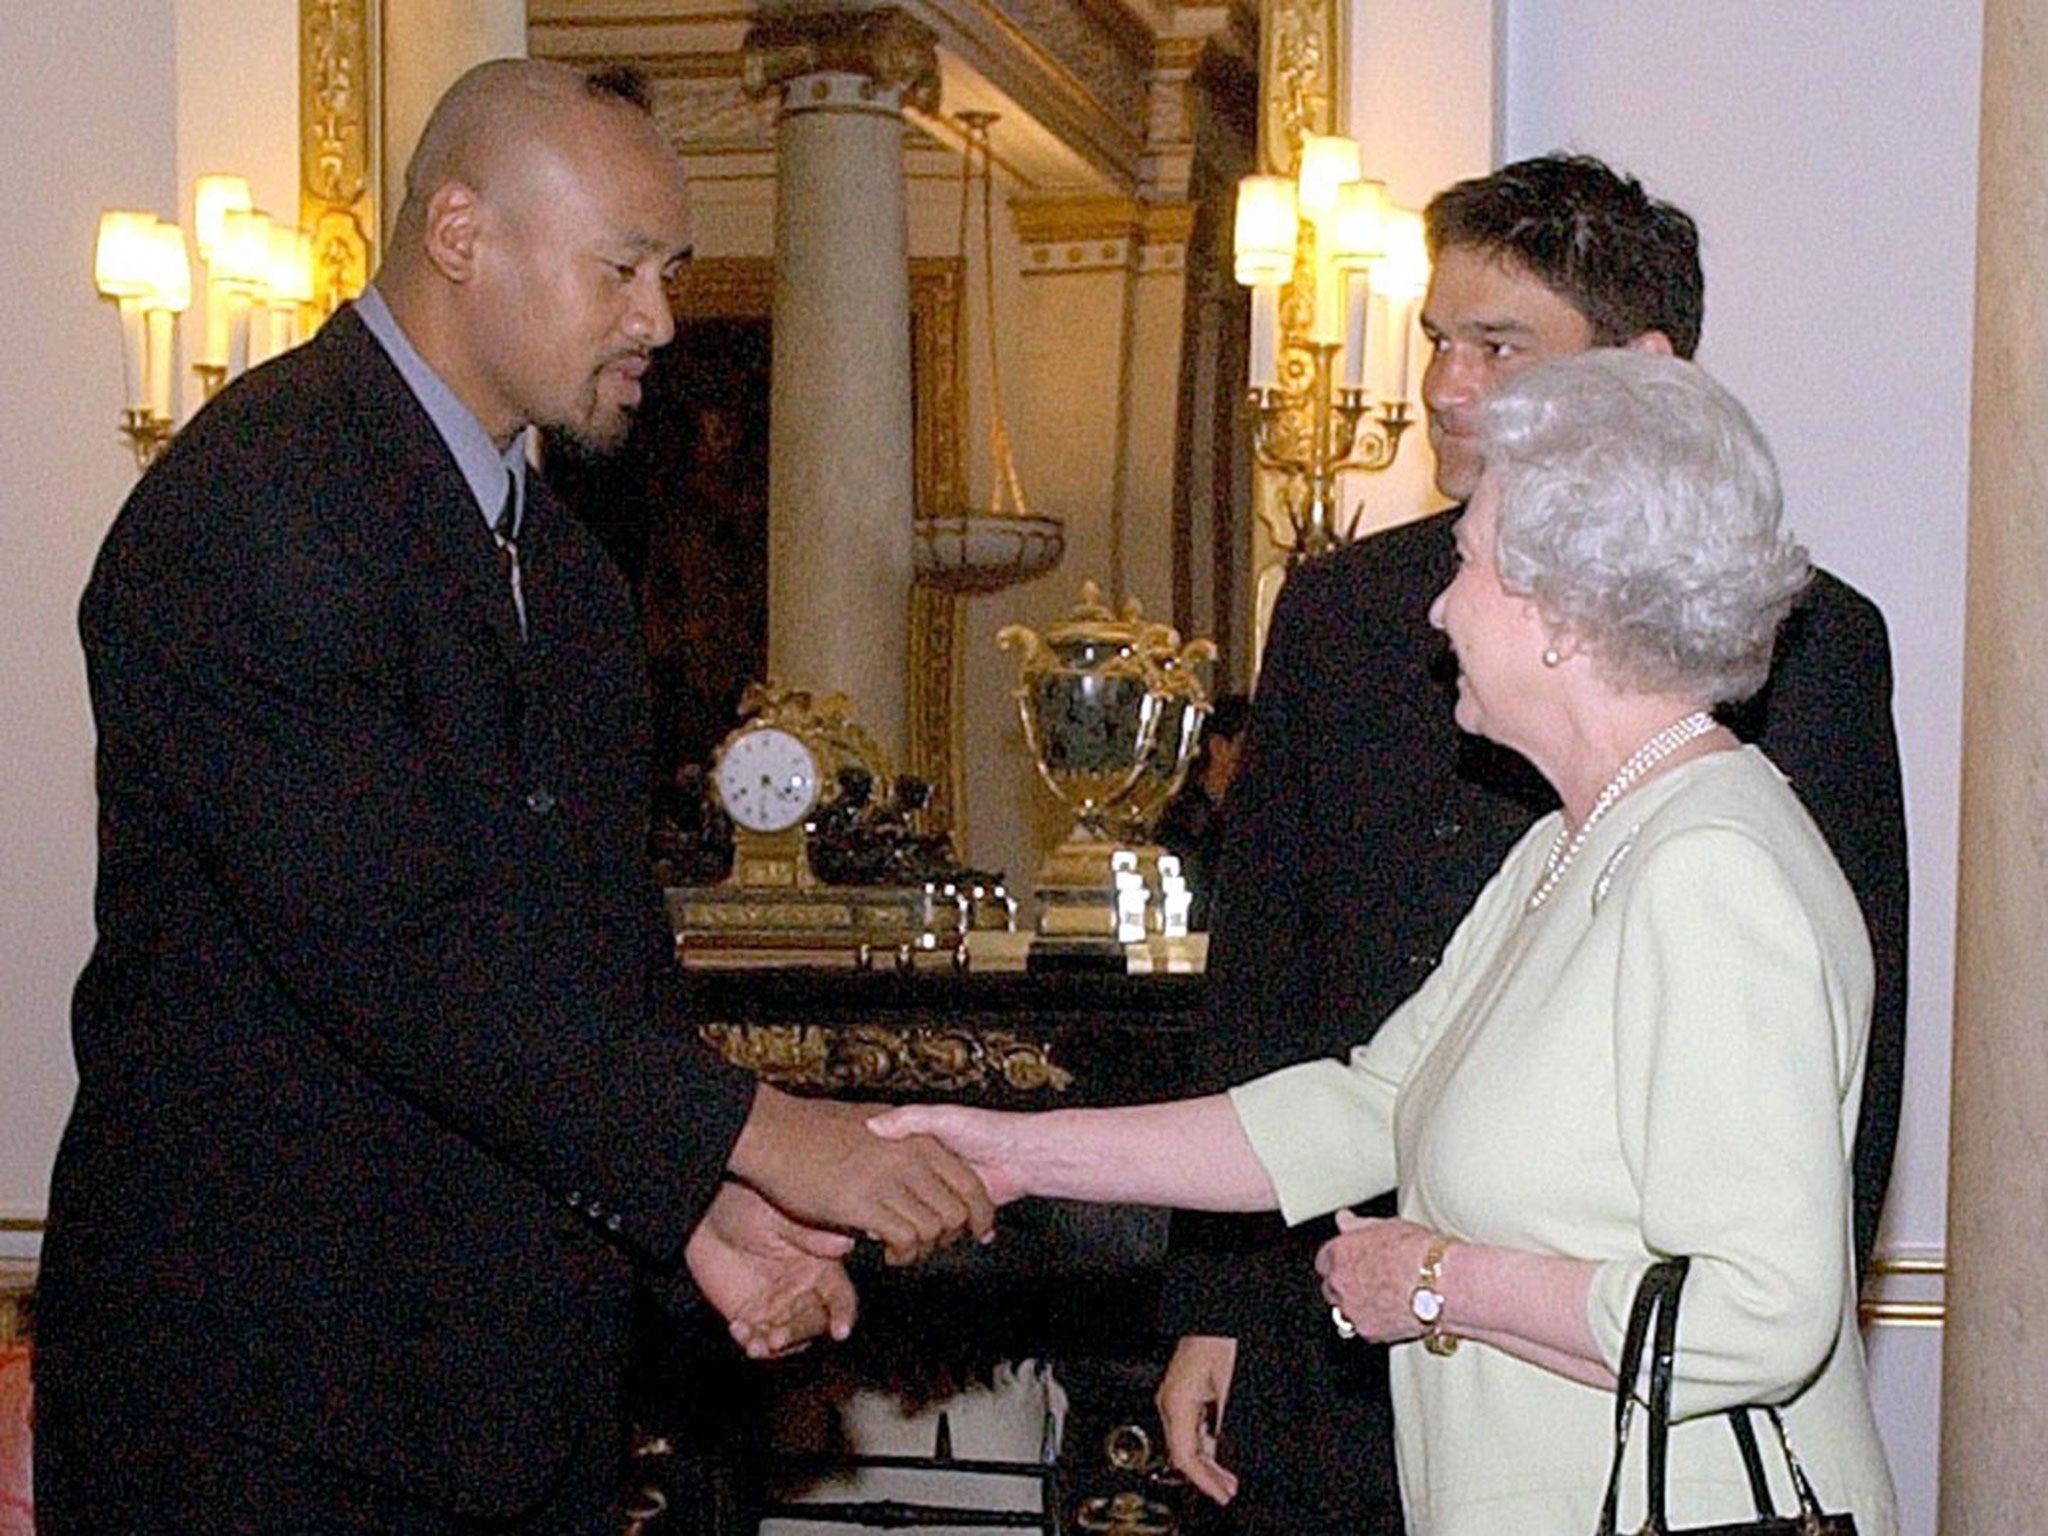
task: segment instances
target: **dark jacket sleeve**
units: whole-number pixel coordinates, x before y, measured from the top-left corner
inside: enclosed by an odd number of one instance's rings
[[[1833,851],[1863,910],[1873,953],[1876,987],[1853,1163],[1855,1243],[1859,1274],[1866,1273],[1875,1246],[1898,1132],[1905,1063],[1908,871],[1901,770],[1892,706],[1892,677],[1887,630],[1879,609],[1861,593],[1824,571],[1817,571],[1781,633],[1767,689],[1730,716],[1739,733],[1758,744],[1792,783]]]

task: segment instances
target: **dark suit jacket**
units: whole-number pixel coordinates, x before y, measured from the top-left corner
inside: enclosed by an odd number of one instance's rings
[[[1360,542],[1293,573],[1274,616],[1244,763],[1234,783],[1209,957],[1214,1015],[1202,1087],[1223,1086],[1313,1055],[1340,1055],[1363,1040],[1425,977],[1454,928],[1514,842],[1556,797],[1522,759],[1457,730],[1452,716],[1452,670],[1426,609],[1454,570],[1453,509]],[[1897,1130],[1904,1047],[1907,878],[1904,823],[1886,628],[1874,605],[1836,578],[1819,571],[1782,630],[1767,689],[1727,717],[1739,734],[1761,746],[1799,791],[1854,887],[1871,933],[1877,989],[1855,1163],[1856,1251],[1865,1263],[1875,1236]],[[1276,1306],[1292,1307],[1328,1333],[1307,1262],[1326,1230],[1316,1225],[1282,1240],[1278,1222],[1180,1218],[1169,1286],[1170,1329],[1241,1337],[1240,1375],[1307,1367],[1261,1358],[1257,1345]],[[1258,1387],[1252,1381],[1233,1405],[1240,1459],[1260,1457],[1260,1439],[1290,1431],[1245,1424]]]
[[[646,687],[630,602],[599,549],[536,478],[520,537],[533,639],[521,643],[503,572],[472,495],[424,412],[357,317],[344,311],[309,345],[250,375],[199,416],[137,488],[111,530],[83,600],[82,625],[99,736],[98,942],[74,998],[79,1095],[57,1159],[41,1281],[38,1391],[57,1435],[131,1423],[166,1392],[228,1433],[328,1459],[456,1510],[499,1515],[530,1505],[578,1446],[616,1430],[629,1297],[639,1270],[670,1271],[718,1179],[752,1090],[677,1027],[665,1000],[669,940],[645,859]]]

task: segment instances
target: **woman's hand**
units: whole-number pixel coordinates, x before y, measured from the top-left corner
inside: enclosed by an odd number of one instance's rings
[[[1420,1337],[1421,1327],[1412,1310],[1411,1300],[1426,1252],[1436,1233],[1407,1220],[1362,1218],[1341,1209],[1335,1217],[1340,1232],[1317,1252],[1316,1265],[1324,1297],[1344,1315],[1361,1336],[1375,1343],[1392,1344]]]
[[[868,1129],[883,1139],[898,1140],[920,1135],[932,1137],[967,1164],[980,1179],[992,1203],[998,1207],[1034,1191],[1030,1181],[1030,1116],[951,1105],[897,1106],[866,1121]]]
[[[1592,1334],[1586,1306],[1597,1262],[1460,1241],[1447,1248],[1439,1273],[1444,1305],[1438,1328],[1454,1338],[1484,1344],[1603,1391],[1611,1391],[1615,1381]],[[1439,1234],[1404,1219],[1363,1219],[1341,1210],[1336,1218],[1340,1234],[1319,1249],[1316,1265],[1324,1296],[1364,1338],[1386,1345],[1422,1336],[1411,1302],[1429,1246]]]

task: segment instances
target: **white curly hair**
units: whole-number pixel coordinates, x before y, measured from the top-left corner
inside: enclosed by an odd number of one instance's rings
[[[1629,349],[1600,348],[1530,368],[1502,385],[1485,404],[1480,429],[1485,474],[1500,490],[1496,560],[1503,585],[1525,595],[1597,660],[1610,684],[1644,692],[1685,694],[1719,704],[1749,698],[1767,679],[1777,629],[1812,573],[1806,550],[1780,528],[1782,500],[1778,471],[1767,444],[1741,403],[1695,364]]]

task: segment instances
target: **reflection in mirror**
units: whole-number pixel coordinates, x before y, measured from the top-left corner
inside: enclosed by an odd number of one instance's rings
[[[1244,682],[1250,652],[1251,479],[1240,411],[1244,307],[1227,271],[1230,188],[1253,163],[1258,114],[1258,17],[1248,0],[1213,8],[1143,8],[1093,0],[1046,0],[1028,38],[987,24],[988,12],[942,0],[915,13],[936,32],[943,87],[936,113],[907,112],[902,153],[913,268],[944,263],[957,293],[981,293],[980,254],[958,263],[959,111],[1000,112],[1005,130],[996,157],[995,326],[1004,355],[1004,411],[1032,506],[1066,522],[1068,551],[1058,574],[986,597],[913,591],[903,767],[935,784],[938,814],[978,864],[1030,870],[1061,829],[1048,827],[994,634],[1004,623],[1051,621],[1088,577],[1194,635],[1215,635],[1223,652],[1218,682]],[[757,11],[681,4],[647,9],[642,20],[602,22],[584,0],[528,0],[530,51],[567,60],[624,59],[652,76],[658,118],[683,155],[692,181],[698,268],[750,262],[765,272],[776,237],[775,104],[748,98],[740,82],[741,45]],[[917,507],[931,511],[985,502],[990,481],[980,361],[989,326],[978,307],[945,320],[968,329],[964,371],[917,343]],[[685,411],[666,425],[661,471],[642,470],[638,487],[587,491],[588,514],[638,583],[649,579],[650,507],[676,508],[675,489],[647,478],[689,474],[700,429]],[[744,574],[742,561],[705,558],[697,569]],[[670,774],[689,748],[680,724]],[[754,367],[742,347],[729,353],[734,369]]]

